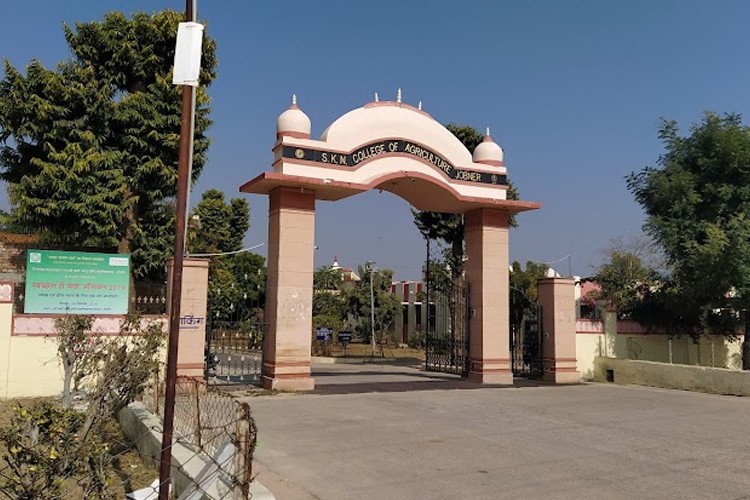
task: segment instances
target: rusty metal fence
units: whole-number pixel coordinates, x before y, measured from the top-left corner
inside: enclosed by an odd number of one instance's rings
[[[252,461],[257,439],[257,429],[248,404],[239,402],[230,395],[218,388],[207,385],[205,381],[189,377],[177,377],[174,418],[174,439],[196,453],[206,465],[203,472],[193,480],[192,487],[196,493],[201,493],[207,499],[231,497],[246,499],[250,498],[250,484],[252,480]],[[164,399],[163,386],[158,386],[154,392],[151,401],[147,401],[154,412],[162,416]],[[219,494],[216,493],[215,482],[220,482],[230,491]]]

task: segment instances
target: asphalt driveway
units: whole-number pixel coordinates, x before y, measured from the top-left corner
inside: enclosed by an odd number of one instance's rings
[[[726,499],[750,498],[750,399],[646,388],[595,384],[561,387],[521,384],[513,388],[479,388],[449,376],[432,374],[406,367],[363,365],[315,365],[317,393],[248,398],[260,431],[255,463],[258,479],[281,500],[318,499],[480,499],[489,498],[604,499],[697,498]]]

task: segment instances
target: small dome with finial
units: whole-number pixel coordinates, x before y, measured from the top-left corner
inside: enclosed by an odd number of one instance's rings
[[[479,163],[496,166],[503,166],[504,153],[501,147],[495,143],[491,136],[489,127],[487,127],[486,134],[482,143],[479,144],[475,149],[473,153],[472,158],[475,163]]]
[[[300,138],[309,138],[311,131],[311,122],[309,118],[297,105],[296,94],[292,96],[292,105],[277,118],[277,137],[286,136],[290,136]]]
[[[331,267],[332,270],[337,270],[342,269],[342,266],[339,264],[337,256],[334,256],[334,259],[332,264]]]

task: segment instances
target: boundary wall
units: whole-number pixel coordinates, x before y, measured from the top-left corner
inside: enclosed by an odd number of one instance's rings
[[[679,365],[637,360],[618,359],[597,357],[594,363],[594,379],[598,382],[613,382],[619,384],[630,384],[702,392],[725,395],[750,396],[750,372],[721,368],[715,368],[700,366]]]
[[[54,321],[62,315],[14,314],[14,303],[15,283],[11,281],[0,281],[0,399],[23,397],[35,397],[58,396],[63,390],[63,372],[57,357]],[[177,363],[178,375],[203,376],[205,335],[207,307],[208,261],[204,259],[184,259],[183,283],[181,299],[180,338]],[[92,335],[109,336],[120,335],[121,324],[124,318],[120,315],[96,315],[92,329]],[[162,322],[165,335],[168,329],[168,315],[144,315],[141,320],[145,323],[153,321]],[[166,360],[166,343],[160,354],[162,360]],[[167,265],[170,276],[172,271],[170,260]]]
[[[0,400],[21,397],[39,397],[56,396],[61,394],[63,385],[63,372],[57,357],[57,345],[55,338],[54,320],[61,316],[51,316],[14,314],[13,293],[14,283],[0,283]],[[96,316],[92,329],[97,335],[119,335],[122,316]],[[143,316],[144,323],[154,320],[164,322],[166,327],[166,317],[160,316]]]
[[[617,320],[615,312],[604,311],[600,320],[580,319],[576,320],[576,344],[577,366],[583,380],[595,380],[595,358],[604,357],[625,360],[641,360],[668,364],[722,368],[730,370],[741,370],[742,334],[738,334],[734,340],[723,336],[710,336],[702,337],[695,341],[686,336],[671,338],[668,334],[658,333],[650,333],[642,326],[632,321]]]

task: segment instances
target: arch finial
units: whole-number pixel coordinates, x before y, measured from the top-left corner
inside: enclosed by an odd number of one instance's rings
[[[486,136],[490,136],[491,135],[490,132],[490,127],[488,127],[490,126],[486,127]]]
[[[421,110],[422,110],[422,103],[421,99],[418,103],[418,109]]]
[[[402,101],[402,89],[400,88],[398,88],[397,93],[397,98],[396,102],[399,103],[403,102]]]
[[[374,95],[374,100],[375,102],[379,102],[379,96],[378,92],[375,92]]]
[[[292,105],[297,105],[297,98],[296,93],[294,94],[292,94]]]

